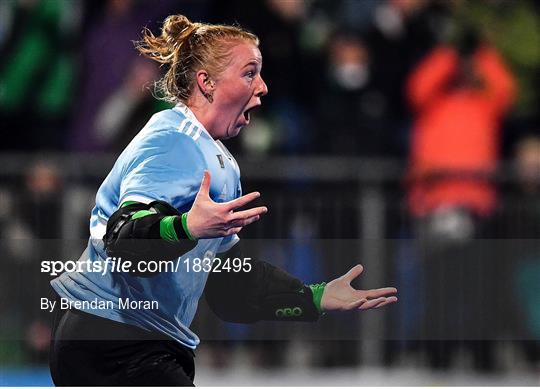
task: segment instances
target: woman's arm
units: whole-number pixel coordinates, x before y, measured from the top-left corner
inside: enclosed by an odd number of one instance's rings
[[[181,214],[171,205],[163,201],[154,201],[148,204],[130,201],[124,202],[121,206],[108,220],[106,233],[103,239],[107,253],[110,257],[122,258],[134,262],[145,260],[170,260],[178,257],[194,248],[199,238],[213,238],[226,236],[238,233],[243,227],[259,219],[261,215],[267,212],[267,207],[258,207],[246,210],[235,212],[236,209],[245,205],[259,197],[259,192],[250,193],[227,203],[216,203],[209,196],[210,180],[210,173],[205,171],[202,183],[190,211],[185,213]],[[147,274],[135,273],[134,275],[143,276]]]
[[[328,283],[306,285],[301,281],[269,263],[251,258],[252,266],[250,272],[210,272],[205,291],[206,299],[214,313],[223,320],[231,322],[250,323],[262,320],[295,321],[316,321],[323,312],[338,310],[344,311],[358,309],[363,310],[380,307],[398,301],[394,295],[398,291],[392,287],[368,290],[357,290],[351,287],[350,282],[362,273],[363,267],[359,265],[355,266],[346,274]],[[228,255],[235,257],[242,258],[241,249],[235,246]]]

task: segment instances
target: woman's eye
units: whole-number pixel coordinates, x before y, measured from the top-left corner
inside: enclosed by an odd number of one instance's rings
[[[255,76],[255,72],[254,71],[250,71],[246,73],[246,77],[247,76],[251,78],[253,78]]]

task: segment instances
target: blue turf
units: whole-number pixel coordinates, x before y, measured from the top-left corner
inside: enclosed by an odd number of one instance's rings
[[[48,367],[38,366],[40,367],[22,368],[6,368],[4,367],[0,368],[0,386],[53,386]]]

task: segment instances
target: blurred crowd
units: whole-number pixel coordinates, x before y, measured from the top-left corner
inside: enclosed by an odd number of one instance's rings
[[[418,157],[433,135],[423,133],[426,126],[435,127],[448,116],[456,117],[455,122],[449,121],[439,142],[443,145],[450,135],[469,132],[466,107],[474,110],[474,104],[482,105],[482,96],[495,108],[479,118],[474,141],[482,143],[492,160],[498,158],[498,150],[508,153],[519,138],[534,131],[538,125],[536,109],[539,103],[540,28],[539,7],[533,0],[348,0],[337,1],[307,0],[267,0],[258,2],[203,0],[97,0],[13,0],[0,3],[0,118],[9,135],[0,146],[2,150],[54,150],[100,152],[119,152],[153,113],[168,106],[152,97],[152,84],[163,70],[136,54],[132,42],[138,39],[144,26],[157,31],[162,20],[169,14],[182,13],[194,20],[242,24],[260,37],[264,63],[263,73],[270,90],[254,123],[231,147],[239,154],[320,154],[365,156]],[[468,88],[481,92],[471,107],[464,97],[443,112],[438,99],[452,100],[452,91]]]
[[[460,314],[470,318],[477,328],[488,328],[491,317],[480,312],[498,312],[486,302],[502,288],[495,270],[473,260],[479,253],[473,239],[537,238],[540,231],[540,8],[535,0],[266,0],[256,1],[182,0],[0,0],[0,122],[5,134],[0,145],[2,152],[51,152],[119,153],[153,114],[170,106],[154,97],[152,85],[164,70],[138,55],[131,43],[139,38],[144,25],[157,32],[161,22],[168,14],[181,13],[196,21],[238,23],[259,35],[264,62],[262,74],[271,91],[240,137],[226,143],[237,156],[312,155],[395,159],[405,167],[399,190],[404,202],[386,236],[404,238],[395,250],[394,272],[405,301],[426,293],[432,297],[419,308],[401,302],[397,318],[404,339],[458,337],[479,338],[443,312],[437,315],[438,307],[456,300],[465,308]],[[0,238],[60,238],[61,224],[58,197],[64,187],[59,167],[41,161],[25,173],[21,197],[9,196],[6,184],[0,187]],[[540,340],[540,258],[531,250],[520,254],[515,268],[497,267],[497,271],[510,272],[518,288],[504,284],[520,302],[526,335]],[[494,370],[492,342],[436,342],[396,342],[388,345],[389,364],[401,350],[423,349],[433,367],[449,367],[454,351],[462,346],[471,350],[475,363],[481,369]],[[46,358],[46,319],[36,318],[28,321],[26,343],[38,362]],[[321,237],[312,214],[291,217],[291,237]],[[500,161],[512,161],[512,184],[501,187]],[[16,269],[8,267],[0,275],[6,283],[18,279],[28,264],[22,263]],[[500,189],[519,199],[519,208],[512,203],[501,212]],[[522,342],[531,361],[540,359],[538,342]],[[13,257],[28,257],[28,247],[15,247]],[[297,247],[307,259],[315,256],[309,247]],[[308,265],[299,261],[296,272],[309,274]],[[7,298],[0,300],[0,310],[12,310]],[[459,278],[461,293],[457,298],[452,283]],[[415,333],[423,325],[441,332]],[[342,348],[333,355],[347,359]],[[487,330],[480,338],[496,337]],[[483,275],[482,280],[462,274]],[[8,221],[16,213],[18,223]]]

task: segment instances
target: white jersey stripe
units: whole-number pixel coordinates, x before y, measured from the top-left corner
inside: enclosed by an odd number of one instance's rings
[[[195,140],[196,140],[201,136],[202,130],[196,123],[190,120],[186,119],[184,119],[177,128],[179,132],[183,133],[191,137]]]
[[[185,125],[188,120],[186,119],[185,119],[181,121],[177,128],[177,129],[181,134],[183,131],[183,129]]]
[[[190,121],[187,121],[182,131],[184,133],[187,135],[189,135],[191,132],[191,128],[193,125],[194,124]]]
[[[189,132],[186,132],[186,135],[188,135],[192,137],[194,136],[198,129],[195,124],[190,128]]]

